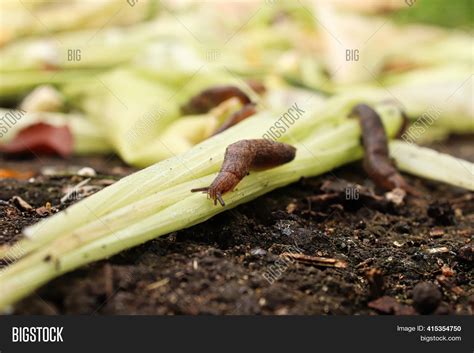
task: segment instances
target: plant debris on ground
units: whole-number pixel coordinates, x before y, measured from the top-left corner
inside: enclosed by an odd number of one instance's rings
[[[351,314],[411,314],[433,312],[439,314],[473,314],[474,297],[473,253],[474,205],[472,192],[442,184],[407,176],[408,181],[428,195],[426,200],[409,199],[403,208],[388,202],[364,175],[361,165],[356,163],[319,177],[306,179],[268,194],[215,217],[203,224],[173,233],[94,264],[89,265],[56,279],[19,303],[14,312],[20,314]],[[0,199],[9,200],[16,196],[28,202],[34,210],[24,210],[7,201],[0,204],[1,243],[15,241],[23,228],[42,219],[35,210],[50,202],[54,210],[65,208],[81,196],[61,204],[65,185],[75,185],[86,178],[78,176],[40,176],[30,180],[3,180]],[[80,158],[71,164],[92,165],[99,175],[91,180],[90,185],[101,188],[132,171],[116,159]],[[474,151],[468,137],[458,137],[432,146],[436,149],[473,161]],[[281,255],[289,251],[294,254],[296,250],[307,256],[337,259],[346,263],[346,267],[324,267],[302,261],[281,261]],[[10,169],[37,172],[41,169],[38,161],[1,161]],[[361,189],[358,199],[347,199],[344,185]],[[64,169],[66,163],[56,160],[46,160],[49,165],[57,164]],[[264,276],[269,270],[276,276],[271,284]]]

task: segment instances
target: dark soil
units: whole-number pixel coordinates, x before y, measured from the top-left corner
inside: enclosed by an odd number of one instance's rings
[[[90,265],[58,278],[18,304],[15,309],[16,314],[317,314],[412,314],[417,313],[474,314],[473,232],[474,226],[474,193],[433,182],[407,177],[427,198],[423,199],[409,198],[404,206],[396,206],[361,192],[358,199],[346,199],[347,183],[361,184],[371,190],[372,186],[357,163],[319,177],[304,180],[276,191],[194,227],[167,235],[104,261]],[[34,208],[50,203],[59,210],[80,199],[81,194],[58,207],[67,186],[75,185],[85,178],[76,176],[44,176],[39,173],[42,166],[91,166],[101,173],[88,184],[92,193],[131,171],[114,158],[87,158],[64,161],[53,159],[29,161],[4,160],[0,158],[1,167],[35,172],[36,176],[29,180],[0,179],[0,239],[0,243],[11,242],[19,238],[22,228],[43,218],[34,210],[22,210],[8,201],[14,196],[20,196]],[[472,138],[458,138],[433,146],[439,150],[474,161]],[[322,267],[318,261],[302,262],[279,256],[285,252],[298,252],[306,255],[338,259],[346,264],[346,268]]]

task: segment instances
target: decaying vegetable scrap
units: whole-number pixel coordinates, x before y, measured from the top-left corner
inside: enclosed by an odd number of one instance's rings
[[[193,192],[206,192],[216,206],[218,200],[223,207],[225,204],[222,195],[229,191],[233,191],[239,182],[248,174],[251,169],[258,170],[269,169],[289,162],[293,160],[297,151],[293,146],[283,143],[276,142],[264,139],[254,139],[252,140],[242,140],[228,146],[226,150],[223,164],[218,175],[209,187],[198,188],[190,190]]]
[[[99,6],[100,13],[82,4],[72,22],[53,26],[57,42],[76,49],[89,42],[82,61],[60,60],[63,47],[50,42],[42,27],[15,26],[3,40],[0,91],[1,101],[28,114],[15,115],[14,124],[1,125],[0,149],[12,153],[27,152],[66,155],[115,152],[126,164],[147,168],[120,180],[87,185],[96,172],[76,173],[87,179],[64,189],[60,207],[75,203],[63,213],[49,204],[36,208],[17,196],[8,197],[16,212],[43,217],[58,213],[24,230],[18,243],[0,246],[0,259],[9,259],[21,249],[21,253],[0,272],[0,311],[59,275],[164,235],[201,223],[218,214],[290,183],[322,174],[364,157],[364,168],[377,185],[391,191],[382,196],[376,194],[371,186],[331,181],[321,186],[321,193],[304,198],[311,210],[371,207],[386,212],[402,204],[406,191],[416,194],[397,170],[473,190],[472,163],[416,145],[447,137],[450,132],[473,133],[470,80],[472,59],[471,38],[466,32],[419,25],[404,27],[389,19],[373,18],[333,6],[316,4],[303,12],[300,5],[281,4],[261,8],[249,24],[235,31],[240,9],[217,6],[203,11],[198,5],[173,7],[170,11],[157,11],[161,6],[144,8],[145,3],[107,23],[99,32],[95,18],[109,18],[117,7]],[[377,259],[370,257],[356,265],[366,275],[371,300],[368,307],[383,313],[410,313],[411,309],[390,296],[382,297],[393,279],[392,272],[385,280]],[[473,244],[447,244],[452,231],[431,229],[430,238],[440,238],[440,243],[425,245],[413,256],[447,258],[454,255],[463,267],[473,262]],[[458,212],[468,218],[463,198],[454,206],[430,205],[426,213],[437,226],[454,226]],[[282,253],[303,265],[346,269],[328,272],[347,273],[353,267],[338,259],[298,254]],[[338,58],[344,60],[330,33],[347,43],[366,43],[367,54],[341,67]],[[436,281],[445,291],[464,296],[458,284],[456,262],[448,261]],[[192,29],[208,48],[219,47],[218,51],[208,50],[187,39],[188,35],[168,12],[175,12],[193,24]],[[415,307],[421,314],[429,299],[439,297],[432,288],[417,287],[414,297]],[[40,18],[60,18],[55,4],[27,6]],[[353,223],[355,240],[373,240],[365,222]],[[397,135],[401,124],[400,111],[390,96],[403,105],[410,123],[404,135]],[[285,120],[291,109],[307,102],[304,119]],[[0,178],[29,177],[8,169],[0,169]],[[107,298],[113,291],[110,265],[105,272]],[[156,290],[169,281],[159,278],[146,288]],[[408,247],[408,241],[390,241],[400,252]],[[367,102],[352,109],[359,120],[347,119],[348,113],[358,102]],[[0,121],[14,113],[0,108]],[[214,204],[191,191],[204,191]],[[221,54],[227,66],[212,64]],[[323,232],[328,236],[338,232],[332,225]],[[326,32],[313,19],[325,19]],[[298,210],[296,200],[288,208],[289,214]],[[216,44],[232,39],[232,45],[221,47]],[[468,229],[459,229],[457,234],[469,237]],[[228,14],[236,15],[233,21],[221,21]],[[276,142],[258,139],[271,134]],[[88,197],[107,183],[113,185]],[[17,13],[27,16],[21,3]]]
[[[65,158],[72,154],[74,146],[74,139],[70,129],[66,126],[55,126],[41,122],[40,122],[25,128],[16,135],[14,139],[3,145],[0,145],[0,152],[13,155],[22,154],[35,154],[42,155],[49,154],[58,155]]]
[[[10,169],[6,169],[0,168],[0,180],[3,179],[11,178],[19,180],[26,180],[30,178],[34,175],[34,173],[29,171],[19,171]]]

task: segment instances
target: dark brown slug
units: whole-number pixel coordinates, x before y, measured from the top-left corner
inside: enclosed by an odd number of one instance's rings
[[[203,192],[208,194],[208,196],[216,205],[218,200],[222,207],[226,205],[221,195],[233,190],[242,179],[248,174],[250,170],[258,170],[269,169],[289,162],[294,159],[296,152],[296,148],[290,145],[263,139],[253,139],[249,140],[242,140],[229,145],[226,150],[223,163],[219,173],[210,186],[201,188],[192,189],[191,192]]]
[[[225,86],[215,86],[204,90],[190,99],[188,103],[181,107],[182,113],[186,115],[195,114],[204,114],[221,103],[231,98],[236,97],[244,105],[251,103],[249,96],[236,86],[227,85]]]
[[[230,115],[226,120],[213,134],[214,135],[218,134],[231,127],[235,125],[249,117],[253,115],[257,112],[256,106],[254,103],[250,103],[245,105],[239,110]]]
[[[371,179],[379,186],[387,190],[391,190],[399,188],[416,195],[419,194],[409,185],[398,171],[389,156],[388,139],[383,126],[382,120],[375,110],[365,104],[358,104],[353,109],[351,115],[359,118],[362,136],[362,142],[364,149],[364,159],[363,163],[364,169]]]

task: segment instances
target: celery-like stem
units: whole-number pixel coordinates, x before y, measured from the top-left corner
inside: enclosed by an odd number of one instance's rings
[[[399,169],[405,172],[425,178],[442,182],[474,191],[474,164],[462,159],[457,158],[434,150],[398,140],[390,141],[390,156],[394,158]]]
[[[24,230],[25,238],[17,244],[25,254],[49,242],[106,216],[119,209],[179,184],[188,181],[217,172],[223,160],[225,148],[230,144],[244,138],[261,138],[275,123],[274,117],[267,113],[262,113],[244,121],[233,128],[211,138],[196,146],[185,154],[163,161],[123,179],[109,187],[70,207],[66,212],[62,212],[35,225]],[[336,128],[349,109],[347,105],[341,104],[341,99],[337,99],[328,104],[323,112],[310,113],[296,122],[285,135],[281,136],[281,141],[295,144],[311,135],[324,148],[337,147],[344,138],[337,135],[339,130]],[[397,121],[401,118],[399,111],[392,105],[381,105],[376,108],[386,121]],[[358,134],[358,127],[355,121],[350,121],[350,126],[354,126],[347,134],[354,136]],[[7,256],[8,248],[0,249],[0,258]]]
[[[40,243],[44,247],[38,248],[39,243],[31,243],[37,249],[11,266],[6,268],[0,276],[0,308],[4,308],[18,300],[51,279],[85,264],[104,258],[162,235],[200,223],[219,213],[251,200],[276,188],[295,182],[300,178],[318,175],[361,157],[363,152],[359,142],[360,131],[357,120],[347,120],[342,123],[323,126],[295,143],[298,151],[295,160],[288,164],[272,169],[260,172],[253,172],[240,183],[235,191],[225,195],[226,207],[215,207],[204,195],[190,193],[191,188],[209,184],[216,175],[218,164],[197,180],[192,175],[178,183],[169,185],[156,195],[143,198],[138,197],[134,203],[100,218],[101,223],[89,224],[85,222],[75,231],[70,231],[77,227],[64,226],[55,237],[42,238]],[[384,121],[390,136],[394,135],[401,125],[401,116],[385,115]],[[46,232],[56,230],[53,226],[45,222],[43,226]],[[180,163],[179,157],[175,157],[174,164]],[[86,201],[81,202],[86,209]],[[164,162],[157,164],[163,167]],[[203,148],[198,145],[195,149]]]

